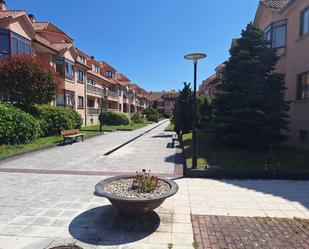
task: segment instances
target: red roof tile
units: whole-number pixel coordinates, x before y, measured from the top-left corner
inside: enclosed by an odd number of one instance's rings
[[[268,7],[277,9],[281,9],[285,7],[293,1],[291,0],[261,0],[260,3]]]
[[[5,11],[0,11],[0,19],[9,18],[16,18],[23,15],[26,15],[26,12],[22,10],[3,10]]]

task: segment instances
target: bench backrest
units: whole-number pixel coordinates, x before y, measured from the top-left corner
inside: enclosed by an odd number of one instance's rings
[[[80,130],[76,129],[72,130],[69,130],[61,131],[61,134],[62,136],[71,135],[79,134],[80,132]]]

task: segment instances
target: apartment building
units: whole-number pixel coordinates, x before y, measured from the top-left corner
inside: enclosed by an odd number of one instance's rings
[[[61,91],[58,95],[56,100],[51,104],[55,106],[62,106],[75,109],[83,118],[84,125],[88,125],[97,124],[99,115],[103,111],[123,111],[131,114],[138,111],[142,111],[147,107],[148,97],[145,90],[133,83],[126,77],[122,74],[118,74],[116,69],[104,61],[100,61],[82,51],[74,46],[74,40],[65,32],[55,25],[49,22],[38,22],[32,14],[28,15],[25,11],[17,10],[7,10],[6,4],[4,0],[0,0],[0,58],[17,54],[33,54],[48,60],[59,74],[62,80]]]
[[[280,56],[280,60],[277,66],[276,71],[285,75],[286,87],[286,100],[291,101],[290,120],[289,144],[299,147],[309,149],[309,0],[262,0],[258,7],[254,22],[259,28],[265,32],[266,39],[269,41],[272,47],[277,49]]]
[[[150,105],[151,105],[157,108],[160,113],[161,114],[167,117],[171,117],[173,113],[174,106],[176,102],[179,95],[179,93],[174,90],[170,91],[156,92],[150,92],[149,95],[150,101]]]
[[[202,84],[199,89],[198,93],[199,95],[203,95],[211,98],[215,98],[215,94],[217,93],[217,86],[222,83],[223,78],[222,77],[222,71],[225,66],[224,64],[220,64],[220,65],[216,67],[215,71],[216,72],[207,79],[202,82]]]

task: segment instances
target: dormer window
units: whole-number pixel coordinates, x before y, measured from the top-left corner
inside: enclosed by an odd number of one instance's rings
[[[105,71],[105,77],[110,78],[114,78],[115,76],[115,74],[111,71]]]
[[[86,58],[82,56],[78,55],[77,59],[78,61],[79,62],[83,64],[86,64]]]
[[[99,66],[94,64],[92,66],[92,71],[96,73],[99,73]]]
[[[309,8],[308,8],[302,12],[301,15],[301,25],[300,36],[302,36],[308,33],[309,33]]]

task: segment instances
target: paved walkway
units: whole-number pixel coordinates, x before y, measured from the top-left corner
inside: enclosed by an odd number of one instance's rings
[[[114,133],[92,139],[75,145],[56,148],[21,158],[1,165],[0,169],[10,169],[15,168],[20,170],[29,168],[58,170],[67,169],[66,174],[41,174],[37,173],[31,174],[0,172],[0,249],[42,249],[68,243],[75,243],[85,249],[93,248],[142,249],[186,249],[193,248],[194,233],[191,222],[191,214],[211,217],[215,216],[230,217],[268,217],[291,218],[296,217],[309,219],[309,181],[235,180],[187,179],[180,178],[176,180],[179,186],[179,192],[173,197],[169,199],[159,208],[145,217],[133,219],[121,216],[113,206],[105,199],[94,195],[94,185],[107,176],[89,175],[73,175],[73,170],[94,172],[98,171],[113,172],[129,171],[134,172],[140,165],[153,171],[171,175],[175,167],[175,150],[167,147],[171,140],[168,133],[163,132],[167,123],[150,132],[105,158],[101,156],[107,149],[115,146],[114,140],[125,141],[122,137],[133,137],[132,133]],[[57,156],[66,157],[67,160],[56,161]],[[88,155],[79,155],[83,150],[88,151]],[[135,135],[142,131],[135,131]],[[91,145],[92,149],[87,147]]]
[[[105,157],[104,154],[120,145],[125,143],[136,137],[159,125],[157,124],[152,124],[140,129],[133,131],[119,131],[88,139],[83,144],[82,142],[71,145],[54,147],[54,148],[31,154],[22,157],[8,162],[0,162],[0,169],[20,169],[43,170],[79,171],[115,173],[122,172],[126,173],[135,171],[144,168],[149,169],[153,172],[162,174],[173,175],[175,160],[175,149],[166,147],[171,141],[171,133],[164,132],[164,130],[170,122],[165,120],[159,123],[160,126],[147,133],[138,139]]]
[[[218,249],[222,248],[235,249],[257,248],[260,249],[279,248],[290,249],[309,248],[309,220],[291,219],[267,218],[236,217],[224,216],[206,216],[192,215],[193,225],[197,247],[203,249]]]

